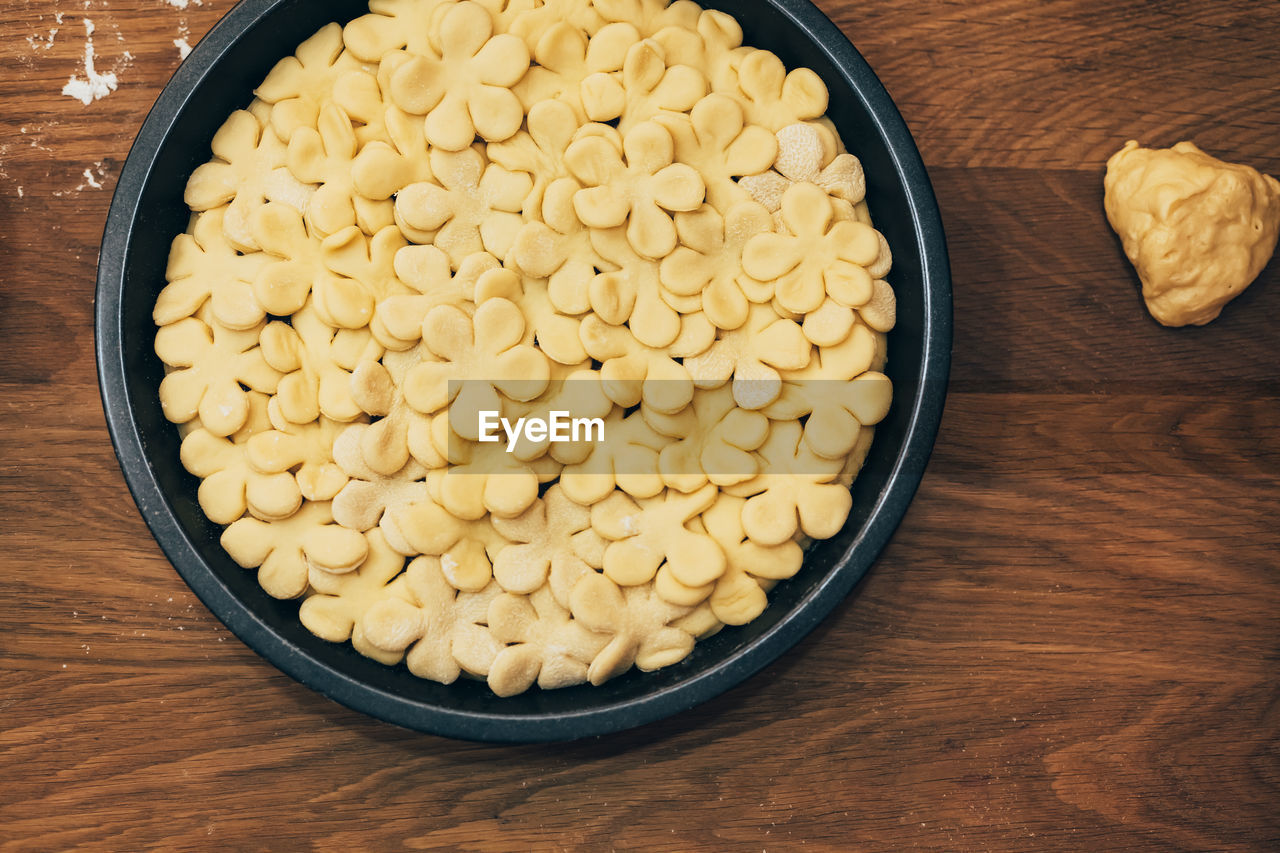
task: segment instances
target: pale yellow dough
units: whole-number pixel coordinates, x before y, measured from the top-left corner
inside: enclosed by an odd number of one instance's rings
[[[1217,317],[1226,303],[1240,294],[1262,271],[1274,251],[1280,229],[1280,182],[1245,165],[1228,163],[1206,154],[1191,142],[1179,142],[1170,149],[1146,149],[1132,140],[1108,160],[1105,182],[1105,211],[1142,283],[1144,300],[1152,316],[1165,326],[1204,325]]]

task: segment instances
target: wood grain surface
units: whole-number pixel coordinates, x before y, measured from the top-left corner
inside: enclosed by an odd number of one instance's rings
[[[1280,5],[1271,0],[819,1],[878,71],[915,134],[940,200],[954,269],[956,330],[951,393],[934,456],[912,508],[865,582],[806,640],[746,684],[679,716],[621,734],[555,746],[491,747],[407,732],[344,709],[290,680],[239,642],[190,593],[159,550],[131,501],[113,454],[98,400],[91,313],[97,249],[114,182],[147,109],[179,61],[175,38],[195,42],[230,6],[229,0],[2,0],[0,19],[0,825],[0,850],[375,850],[1277,850],[1280,840],[1280,267],[1276,262],[1208,328],[1166,330],[1145,316],[1132,273],[1101,213],[1102,164],[1128,137],[1162,147],[1188,137],[1212,153],[1280,174]],[[87,107],[59,92],[84,59],[86,18],[93,20],[97,70],[116,70],[119,90]]]

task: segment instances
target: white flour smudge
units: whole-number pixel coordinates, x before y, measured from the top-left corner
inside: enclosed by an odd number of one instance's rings
[[[86,40],[83,60],[84,66],[84,80],[72,75],[62,89],[62,94],[75,98],[87,106],[94,101],[107,96],[117,88],[118,80],[114,71],[109,71],[102,74],[97,73],[95,67],[95,54],[92,37],[95,25],[87,17],[84,21],[86,32]]]
[[[178,50],[180,60],[185,60],[190,53],[192,49],[188,43],[186,37],[173,39],[173,44]]]

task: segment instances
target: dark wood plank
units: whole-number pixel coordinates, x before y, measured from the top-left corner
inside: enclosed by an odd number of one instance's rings
[[[178,61],[172,41],[186,28],[193,44],[231,5],[225,0],[178,8],[150,0],[81,4],[7,0],[0,22],[0,454],[0,849],[679,850],[1268,850],[1280,845],[1280,524],[1280,372],[1274,318],[1280,310],[1278,264],[1207,329],[1165,330],[1145,316],[1132,275],[1101,215],[1102,162],[1129,136],[1159,145],[1190,137],[1212,152],[1280,173],[1280,6],[1260,0],[1214,3],[1079,0],[861,3],[821,0],[886,82],[918,139],[946,220],[956,287],[956,340],[951,398],[931,466],[908,516],[864,584],[806,639],[757,677],[696,709],[627,733],[558,746],[491,747],[420,735],[371,721],[296,684],[239,643],[193,596],[159,551],[129,498],[104,426],[93,359],[92,306],[96,253],[111,191],[135,129]],[[83,17],[92,18],[100,70],[118,66],[120,89],[88,107],[57,94],[83,54]]]

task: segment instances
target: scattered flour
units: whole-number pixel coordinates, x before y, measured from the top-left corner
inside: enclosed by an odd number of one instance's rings
[[[173,40],[173,45],[177,48],[180,60],[184,60],[191,53],[191,48],[186,38],[178,38]]]
[[[95,29],[91,19],[85,18],[86,40],[83,62],[85,78],[81,79],[72,75],[62,89],[62,94],[75,98],[87,106],[94,101],[107,96],[117,88],[118,80],[114,70],[99,74],[95,70],[95,55],[92,36]]]

